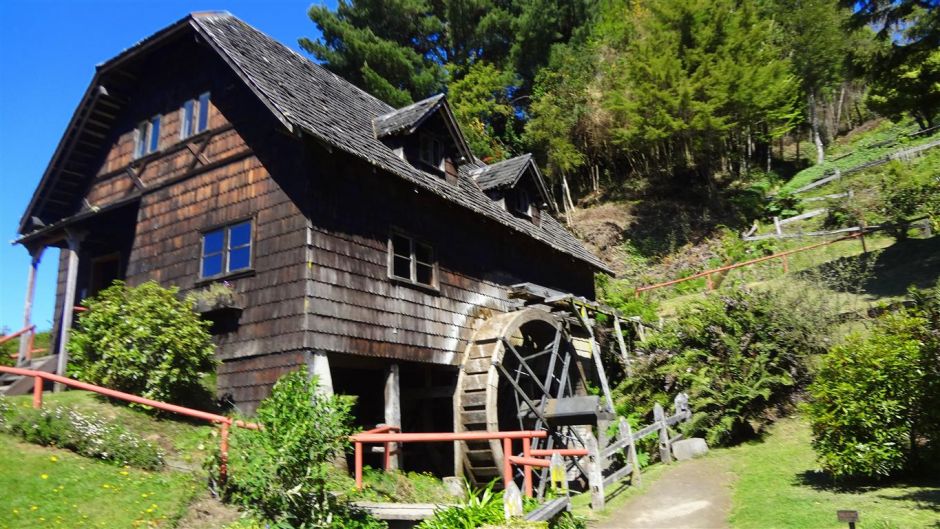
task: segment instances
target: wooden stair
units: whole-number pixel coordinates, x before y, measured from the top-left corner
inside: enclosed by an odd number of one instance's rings
[[[33,391],[33,377],[25,377],[17,375],[3,374],[0,377],[0,396],[11,396],[27,394]],[[58,355],[48,355],[32,359],[29,363],[19,367],[50,373],[54,373],[56,371]]]

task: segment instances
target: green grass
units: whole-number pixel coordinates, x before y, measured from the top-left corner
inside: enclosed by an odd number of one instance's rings
[[[924,529],[940,527],[940,478],[927,482],[894,482],[848,489],[835,488],[815,470],[815,456],[810,444],[811,435],[808,425],[798,417],[779,421],[764,442],[757,442],[726,450],[725,455],[732,471],[737,475],[730,524],[737,529],[834,529],[847,527],[836,521],[836,509],[858,510],[860,514],[859,529],[872,528]]]
[[[200,421],[193,422],[178,416],[156,416],[149,412],[110,402],[93,393],[84,391],[68,391],[60,393],[44,393],[44,405],[68,407],[87,414],[95,414],[111,421],[118,422],[129,430],[157,443],[165,451],[168,465],[172,467],[198,469],[211,448],[218,444],[217,428]],[[14,405],[31,406],[32,400],[31,394],[8,398]]]
[[[831,170],[838,169],[843,171],[861,164],[881,158],[900,149],[911,147],[936,140],[937,134],[918,136],[912,139],[898,138],[898,143],[886,145],[871,146],[895,138],[904,133],[914,132],[917,128],[905,123],[895,125],[886,121],[873,129],[864,133],[855,135],[844,141],[834,144],[827,152],[827,161],[819,165],[814,165],[798,173],[789,181],[780,188],[781,192],[792,191],[823,177],[824,173]]]
[[[79,456],[67,451],[22,443],[7,435],[0,434],[0,512],[0,528],[101,528],[170,527],[183,515],[191,499],[203,485],[196,482],[192,475],[173,471],[153,472],[121,467]]]

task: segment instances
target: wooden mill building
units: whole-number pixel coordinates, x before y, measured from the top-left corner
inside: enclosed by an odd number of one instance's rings
[[[509,310],[508,286],[525,281],[592,299],[594,274],[606,267],[554,218],[555,205],[532,158],[526,155],[487,166],[471,153],[443,94],[396,110],[225,12],[191,14],[99,66],[22,217],[18,241],[34,256],[30,279],[45,247],[60,247],[54,345],[61,365],[75,305],[120,278],[133,285],[152,279],[187,292],[224,281],[230,284],[238,300],[211,312],[219,360],[218,390],[241,410],[251,412],[281,373],[306,366],[334,391],[360,396],[356,411],[359,423],[399,422],[410,431],[450,430],[456,372],[472,329],[489,315]]]

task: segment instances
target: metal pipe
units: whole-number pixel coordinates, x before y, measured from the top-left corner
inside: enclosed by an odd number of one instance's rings
[[[229,418],[224,416],[183,407],[150,399],[111,389],[102,387],[49,373],[33,370],[12,367],[0,366],[0,372],[23,376],[30,376],[79,389],[93,392],[110,397],[152,407],[158,409],[215,423],[226,423],[248,429],[260,429],[259,425]]]
[[[555,454],[565,457],[576,457],[588,455],[588,449],[532,449],[530,452],[532,457],[550,457]]]
[[[503,474],[504,490],[512,480],[512,465],[510,461],[512,454],[512,441],[508,438],[503,438]]]
[[[353,434],[350,439],[356,442],[368,443],[403,442],[432,442],[455,441],[479,441],[504,439],[545,438],[549,435],[546,431],[498,431],[494,432],[484,431],[465,432],[419,433],[381,433],[377,434],[365,433]]]
[[[33,407],[34,408],[39,410],[42,406],[43,398],[43,379],[39,377],[34,377]]]
[[[228,467],[229,433],[230,424],[226,422],[221,423],[220,442],[220,479],[223,484],[227,481]]]
[[[509,456],[509,463],[517,465],[530,466],[545,468],[550,468],[550,461],[542,458],[517,456]]]
[[[357,490],[361,490],[363,486],[363,480],[362,476],[363,470],[363,442],[355,442],[355,482]]]
[[[532,466],[523,463],[524,479],[524,489],[526,496],[531,498],[533,495],[532,484]],[[525,459],[531,459],[531,442],[530,438],[522,438],[523,458]]]

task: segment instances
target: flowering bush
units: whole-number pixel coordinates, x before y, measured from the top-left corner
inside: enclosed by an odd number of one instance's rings
[[[66,407],[51,407],[37,410],[29,407],[15,407],[0,396],[0,431],[21,437],[25,441],[45,446],[55,446],[73,451],[81,455],[115,463],[153,470],[162,467],[164,463],[164,455],[157,446],[121,426],[93,414],[87,415]]]

